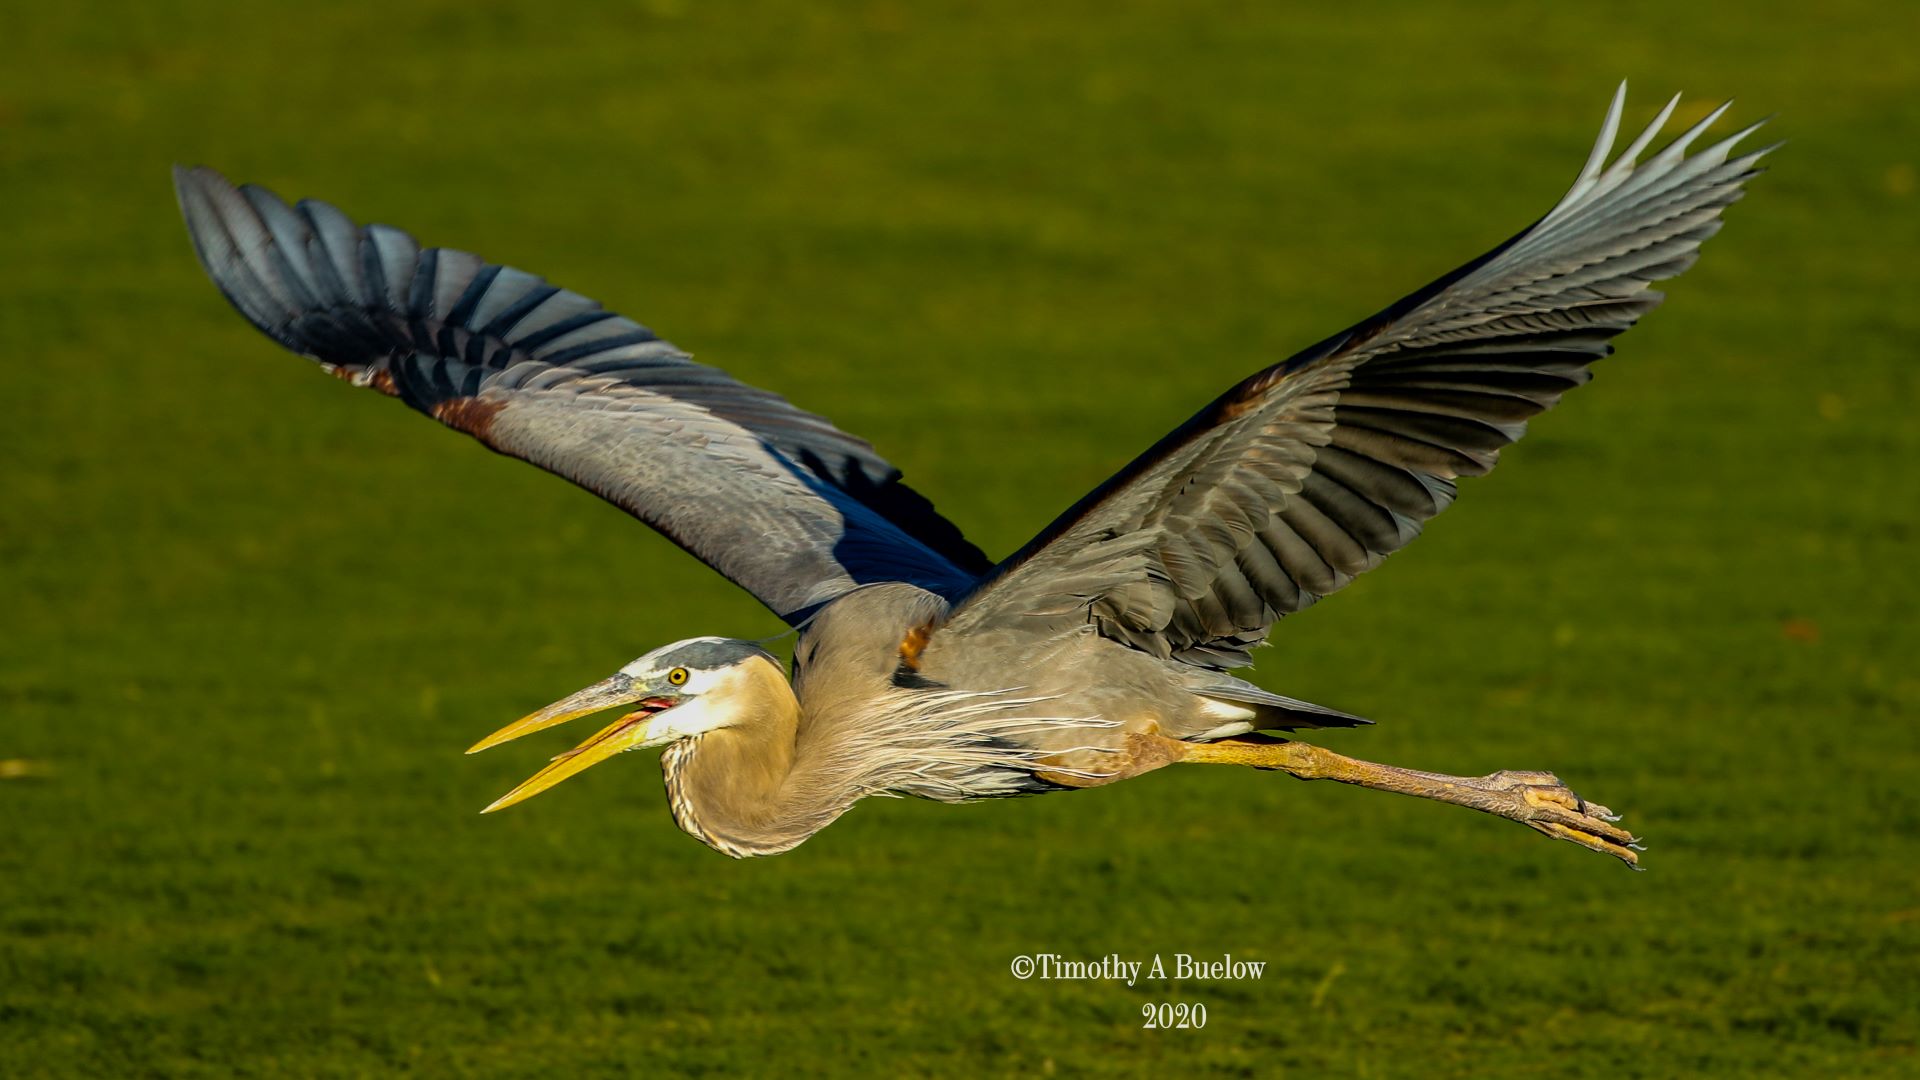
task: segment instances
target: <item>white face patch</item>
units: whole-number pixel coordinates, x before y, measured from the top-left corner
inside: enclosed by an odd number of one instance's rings
[[[730,726],[736,719],[735,710],[730,707],[726,698],[698,697],[653,716],[648,722],[646,745],[657,745],[704,734]]]

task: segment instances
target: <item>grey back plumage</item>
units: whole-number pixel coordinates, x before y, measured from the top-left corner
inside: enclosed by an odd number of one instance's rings
[[[693,360],[647,328],[532,275],[452,249],[422,248],[409,234],[380,224],[361,228],[329,204],[309,200],[290,206],[259,186],[235,187],[211,169],[177,169],[175,176],[181,206],[205,269],[236,308],[268,336],[355,383],[380,389],[503,452],[553,471],[623,507],[740,584],[789,621],[800,621],[824,602],[864,583],[901,580],[953,595],[991,564],[867,443],[782,399]]]
[[[1092,622],[1103,635],[1160,656],[1209,667],[1241,666],[1277,619],[1341,588],[1409,541],[1454,498],[1456,478],[1485,474],[1531,419],[1590,378],[1588,365],[1612,351],[1608,342],[1663,299],[1647,285],[1686,270],[1766,150],[1729,157],[1751,127],[1688,158],[1685,150],[1726,108],[1717,110],[1642,165],[1635,161],[1670,117],[1677,99],[1608,167],[1625,89],[1614,98],[1600,138],[1573,188],[1545,217],[1500,247],[1348,330],[1241,382],[1060,517],[960,602],[945,632],[963,634],[996,625],[1055,632]]]

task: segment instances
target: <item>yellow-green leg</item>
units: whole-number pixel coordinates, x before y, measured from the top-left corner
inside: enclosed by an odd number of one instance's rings
[[[1640,869],[1637,838],[1612,823],[1619,819],[1608,808],[1582,799],[1547,772],[1502,771],[1480,777],[1459,777],[1393,767],[1354,759],[1302,742],[1255,735],[1204,743],[1182,743],[1161,750],[1174,752],[1178,761],[1231,764],[1282,771],[1302,780],[1329,780],[1466,806],[1517,821],[1547,835],[1614,856],[1635,869]]]

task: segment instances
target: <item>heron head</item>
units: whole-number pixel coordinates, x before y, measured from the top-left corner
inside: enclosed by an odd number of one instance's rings
[[[733,726],[753,712],[755,683],[768,673],[758,667],[766,664],[778,679],[778,660],[757,644],[733,639],[705,637],[678,642],[647,653],[621,668],[616,674],[499,730],[468,749],[471,754],[572,719],[634,703],[639,705],[484,809],[489,813],[529,798],[614,755],[627,750],[660,745]]]

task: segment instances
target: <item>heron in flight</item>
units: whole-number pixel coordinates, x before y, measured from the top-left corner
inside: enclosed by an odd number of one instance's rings
[[[1237,764],[1470,806],[1639,866],[1638,843],[1605,807],[1582,799],[1547,772],[1456,777],[1359,761],[1290,737],[1295,730],[1368,724],[1359,717],[1271,692],[1235,677],[1276,621],[1338,590],[1408,542],[1454,499],[1459,477],[1484,475],[1532,417],[1554,405],[1662,295],[1647,286],[1686,270],[1768,150],[1734,152],[1758,124],[1689,155],[1725,104],[1642,163],[1638,159],[1674,113],[1677,97],[1616,157],[1624,84],[1572,189],[1539,220],[1500,246],[1346,330],[1241,380],[999,562],[983,555],[867,443],[775,394],[740,383],[586,297],[460,250],[422,247],[405,231],[357,224],[323,201],[287,202],[205,168],[176,169],[177,195],[201,263],[228,300],[262,332],[341,379],[389,395],[500,452],[536,464],[615,503],[747,590],[797,630],[790,672],[754,642],[705,636],[667,645],[479,742],[475,752],[586,715],[620,708],[618,718],[487,808],[510,806],[627,749],[660,746],[671,813],[683,830],[731,857],[787,852],[869,795],[908,795],[952,802],[1098,787],[1178,762]]]

